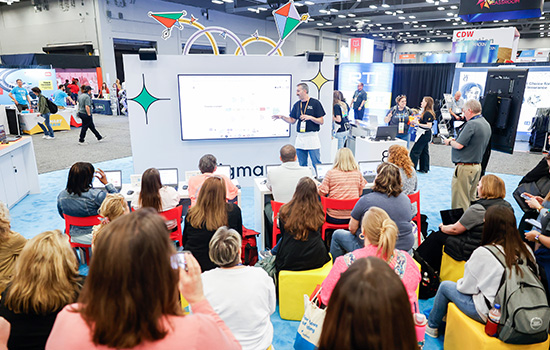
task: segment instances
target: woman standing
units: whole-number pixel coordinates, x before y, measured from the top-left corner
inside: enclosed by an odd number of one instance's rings
[[[348,117],[348,110],[347,106],[344,102],[340,100],[340,91],[333,91],[333,125],[334,137],[338,139],[338,149],[343,148],[349,132],[350,127]]]
[[[108,96],[110,93],[109,89],[106,82],[103,82],[101,88],[99,92],[99,98],[107,98],[107,94]]]
[[[50,115],[51,111],[48,107],[48,104],[45,96],[41,94],[41,90],[37,87],[33,87],[31,90],[38,98],[38,110],[41,117],[45,119],[43,123],[37,123],[43,131],[45,135],[42,137],[45,139],[53,139],[55,138],[53,130],[50,124]]]
[[[406,106],[407,102],[407,99],[405,95],[399,95],[395,100],[397,105],[394,105],[384,119],[384,122],[390,125],[398,125],[398,130],[397,137],[403,140],[407,141],[407,148],[409,145],[409,118],[411,114],[410,108]]]
[[[423,110],[421,118],[417,122],[413,121],[413,125],[418,126],[416,141],[410,152],[410,157],[416,171],[419,160],[420,160],[420,168],[418,171],[422,173],[427,173],[429,170],[429,146],[432,136],[432,132],[431,130],[432,124],[435,118],[435,114],[433,109],[434,101],[432,97],[426,96],[422,99],[421,107]]]

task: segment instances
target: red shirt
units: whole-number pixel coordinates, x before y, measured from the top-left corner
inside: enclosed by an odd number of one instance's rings
[[[78,94],[79,90],[79,87],[75,84],[72,83],[67,86],[73,94]]]

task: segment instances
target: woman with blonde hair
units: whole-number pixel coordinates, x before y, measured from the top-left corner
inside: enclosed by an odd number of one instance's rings
[[[406,147],[399,145],[391,145],[388,150],[388,162],[396,165],[399,169],[401,177],[403,188],[403,192],[407,195],[417,192],[417,179],[416,172],[414,168],[414,165],[409,156],[409,153]]]
[[[411,220],[414,216],[409,198],[402,191],[402,186],[400,173],[398,167],[391,163],[381,163],[377,169],[377,175],[371,192],[364,195],[359,199],[351,213],[351,218],[349,224],[349,231],[341,229],[334,231],[332,238],[330,249],[333,259],[364,246],[360,226],[364,215],[371,207],[375,206],[383,209],[396,224],[399,232],[396,244],[397,249],[408,251],[412,248],[414,241],[413,225],[411,224]]]
[[[431,233],[418,248],[417,251],[422,258],[433,268],[437,271],[440,271],[443,247],[446,254],[455,260],[460,261],[467,261],[475,249],[480,246],[482,239],[482,234],[484,227],[484,218],[486,210],[494,205],[500,205],[505,206],[513,211],[512,206],[504,199],[506,195],[505,184],[503,180],[495,175],[490,174],[482,177],[479,182],[477,188],[477,192],[479,200],[473,202],[456,223],[448,225],[439,224],[439,231]]]
[[[21,252],[27,242],[25,238],[18,233],[11,230],[9,211],[6,205],[2,202],[0,202],[0,293],[4,290],[11,279],[13,274],[13,270],[17,259]]]
[[[313,180],[308,177],[303,177],[298,183],[294,194],[292,200],[281,207],[279,213],[279,226],[281,230],[282,237],[277,246],[277,250],[275,262],[275,268],[277,273],[282,270],[300,271],[312,269],[321,267],[330,260],[326,247],[321,237],[321,228],[325,220],[323,210],[318,195],[317,186]]]
[[[58,313],[67,305],[76,301],[81,288],[83,280],[78,276],[78,265],[76,257],[68,241],[59,230],[42,232],[30,240],[22,251],[15,268],[13,280],[2,294],[0,305],[0,316],[6,319],[11,325],[8,348],[13,349],[23,348],[28,349],[44,349],[45,345]]]
[[[348,106],[341,100],[339,91],[333,91],[333,128],[334,136],[338,141],[338,150],[343,148],[349,134],[349,129],[350,127],[348,117]]]
[[[326,197],[336,199],[352,199],[360,197],[367,182],[362,175],[353,154],[349,148],[340,148],[336,154],[334,164],[332,169],[328,171],[322,183],[319,187],[319,194]],[[348,224],[351,210],[338,210],[328,209],[326,219],[327,222],[335,224]]]
[[[98,211],[98,214],[103,217],[103,218],[100,224],[94,226],[92,232],[92,246],[95,245],[95,241],[103,228],[112,221],[121,216],[130,212],[126,201],[123,195],[119,194],[108,194],[104,200]]]
[[[225,182],[223,178],[213,175],[205,180],[200,189],[196,204],[190,208],[185,220],[182,241],[182,246],[191,252],[199,263],[203,272],[209,270],[213,269],[218,266],[209,258],[209,243],[212,237],[218,228],[225,226],[235,230],[242,236],[242,217],[240,208],[234,204],[226,202],[226,191]]]
[[[224,227],[220,227],[213,236],[209,244],[209,255],[211,260],[220,267],[202,273],[202,279],[205,297],[219,316],[224,321],[245,350],[268,349],[273,341],[273,326],[269,317],[275,312],[276,304],[276,294],[273,280],[262,268],[242,265],[241,260],[242,241],[240,235],[235,230]]]
[[[329,300],[336,284],[341,276],[356,260],[371,256],[377,257],[385,261],[397,274],[402,280],[408,295],[411,305],[417,302],[416,290],[420,281],[420,273],[417,266],[411,256],[407,253],[395,248],[398,234],[398,229],[395,223],[383,209],[376,207],[370,207],[363,217],[362,224],[362,237],[365,246],[337,258],[329,274],[322,284],[321,299],[324,304],[329,304]]]
[[[77,303],[65,307],[58,315],[46,345],[46,350],[71,349],[177,349],[219,349],[234,350],[242,348],[205,298],[202,287],[200,266],[191,254],[184,253],[185,260],[173,265],[172,257],[176,252],[171,242],[163,218],[151,208],[145,208],[119,218],[107,226],[103,233],[99,236],[87,279]],[[188,302],[194,313],[184,316],[180,301],[180,293]]]

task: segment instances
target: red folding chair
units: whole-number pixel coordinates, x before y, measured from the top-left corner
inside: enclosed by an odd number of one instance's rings
[[[169,234],[172,241],[178,241],[181,246],[182,238],[182,229],[181,225],[182,221],[182,205],[175,206],[175,208],[159,213],[167,221],[176,220],[177,224],[177,229]]]
[[[352,210],[355,206],[359,198],[351,199],[333,199],[321,196],[321,202],[326,219],[327,209],[340,210]],[[325,240],[325,233],[326,229],[349,229],[349,224],[335,224],[326,222],[325,218],[325,222],[322,227],[322,239]]]
[[[417,212],[416,216],[413,219],[416,223],[418,231],[417,233],[418,239],[418,245],[420,245],[422,241],[421,238],[422,235],[421,230],[421,223],[420,202],[420,196],[419,191],[409,195],[408,196],[411,202],[413,205],[416,201]]]
[[[89,264],[90,260],[90,253],[91,245],[72,242],[70,232],[70,227],[73,226],[85,227],[97,225],[101,223],[101,216],[97,215],[96,216],[80,217],[76,217],[63,214],[65,221],[65,232],[69,237],[69,241],[72,248],[75,249],[75,255],[76,253],[76,248],[83,248],[85,253],[85,263]]]
[[[277,243],[276,238],[281,232],[279,227],[278,226],[278,216],[281,206],[286,203],[278,202],[272,200],[271,203],[273,214],[273,218],[272,239],[272,248],[275,247],[276,243]]]

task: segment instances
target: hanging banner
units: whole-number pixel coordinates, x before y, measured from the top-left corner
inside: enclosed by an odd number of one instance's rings
[[[481,63],[490,62],[495,62],[493,57],[496,53],[497,58],[496,63],[503,63],[508,60],[514,61],[516,58],[520,35],[518,31],[515,27],[504,27],[502,28],[480,29],[463,29],[453,31],[453,54],[455,51],[455,43],[465,41],[474,41],[479,43],[481,41],[488,41],[493,48],[489,47],[488,55],[481,55],[477,56],[474,54],[470,55],[470,59],[475,59],[478,57],[485,59],[484,61],[471,61]],[[467,48],[455,52],[468,52]]]
[[[543,12],[543,6],[544,0],[461,0],[460,3],[459,16],[467,22],[476,22],[491,21],[495,20],[533,18],[540,17]]]
[[[23,88],[30,92],[30,89],[34,87],[38,87],[42,90],[42,94],[47,97],[51,96],[56,89],[56,74],[54,69],[20,69],[0,68],[0,105],[10,105],[14,103],[8,94],[17,85],[16,80],[21,79],[23,84]]]
[[[522,104],[518,126],[518,132],[529,132],[532,120],[535,115],[538,108],[550,108],[550,99],[546,97],[550,95],[550,70],[538,70],[530,69],[528,73],[526,86],[524,93],[524,99]]]
[[[374,41],[375,40],[363,38],[350,38],[349,41],[349,62],[360,63],[373,63]],[[341,59],[340,62],[342,63],[347,61]]]

